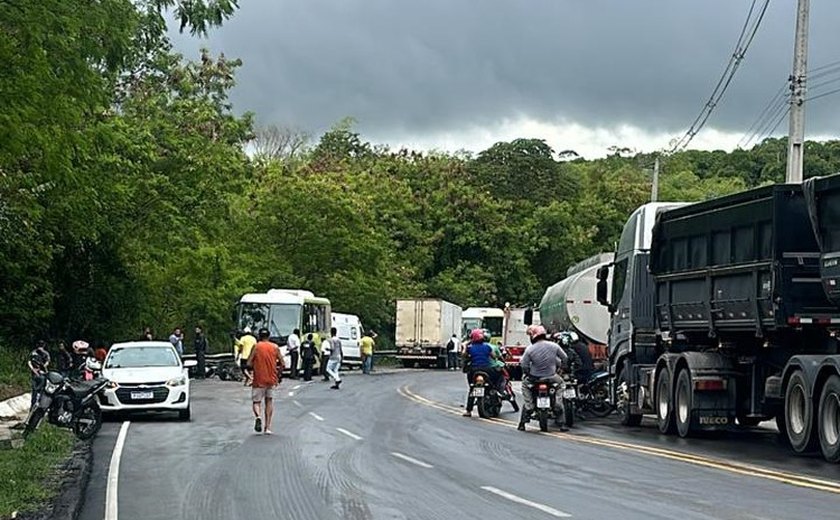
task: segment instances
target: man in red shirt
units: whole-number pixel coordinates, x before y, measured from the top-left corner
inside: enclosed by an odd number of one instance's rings
[[[267,329],[263,328],[258,331],[258,341],[250,353],[247,364],[253,369],[252,388],[252,407],[255,417],[255,423],[254,428],[257,433],[263,431],[263,424],[260,415],[261,402],[265,401],[264,419],[265,417],[264,430],[265,434],[271,434],[271,424],[273,413],[273,393],[280,380],[279,375],[285,367],[279,346],[269,340],[270,333]]]

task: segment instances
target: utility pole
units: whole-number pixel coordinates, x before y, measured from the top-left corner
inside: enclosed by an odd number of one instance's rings
[[[790,91],[791,89],[789,120],[789,143],[786,174],[786,183],[801,183],[803,178],[804,119],[808,42],[809,8],[809,0],[798,0],[793,69],[790,79]]]
[[[658,154],[655,158],[653,173],[653,178],[651,190],[651,202],[657,202],[658,196],[658,188],[660,168],[660,160]]]

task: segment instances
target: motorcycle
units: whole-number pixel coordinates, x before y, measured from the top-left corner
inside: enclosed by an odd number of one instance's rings
[[[599,371],[592,374],[587,381],[577,386],[578,396],[578,413],[581,414],[587,413],[595,417],[602,418],[607,417],[613,412],[614,408],[609,401],[609,374],[605,371]]]
[[[31,411],[26,421],[23,434],[24,438],[35,431],[45,416],[51,424],[72,430],[77,438],[81,440],[89,440],[97,434],[102,424],[102,412],[95,397],[111,382],[107,379],[99,377],[90,381],[72,381],[56,372],[49,372],[46,376],[36,398],[36,405]]]
[[[574,399],[576,395],[574,388],[567,388],[565,383],[561,384],[553,381],[536,381],[523,384],[523,391],[529,391],[533,393],[535,408],[534,412],[538,420],[541,432],[548,432],[548,423],[551,418],[557,427],[571,427],[574,423]],[[559,411],[561,406],[563,410],[563,416],[562,421]]]
[[[491,383],[491,378],[487,372],[480,371],[476,371],[473,375],[470,387],[470,396],[474,398],[478,413],[481,418],[493,418],[498,417],[501,412],[502,402],[502,398],[499,392]]]

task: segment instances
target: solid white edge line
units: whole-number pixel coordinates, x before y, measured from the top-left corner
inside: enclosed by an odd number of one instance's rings
[[[520,497],[491,486],[482,486],[481,489],[505,498],[513,502],[528,506],[556,517],[565,518],[571,517],[572,515],[558,510],[546,505],[534,502]]]
[[[316,420],[321,421],[323,422],[325,419],[319,415],[313,412],[309,412],[309,415],[316,419]]]
[[[106,491],[105,508],[105,520],[118,520],[118,493],[119,473],[121,456],[130,423],[130,421],[124,421],[119,432],[112,454],[110,462]]]
[[[391,452],[391,455],[398,458],[421,467],[429,469],[433,468],[432,465],[413,458],[409,456],[396,452]]]
[[[356,440],[362,440],[364,439],[360,436],[354,433],[342,428],[336,428],[336,430],[345,435]]]

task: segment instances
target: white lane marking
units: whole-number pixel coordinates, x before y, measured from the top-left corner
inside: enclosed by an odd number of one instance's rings
[[[555,517],[566,518],[573,516],[546,505],[534,502],[517,496],[491,486],[482,486],[481,489],[497,495],[519,504],[525,505],[541,511]]]
[[[336,428],[336,430],[345,435],[355,440],[362,440],[364,439],[360,436],[354,433],[342,428]]]
[[[403,460],[421,467],[429,469],[433,468],[433,466],[429,464],[397,452],[390,452],[393,456]]]
[[[292,390],[296,390],[300,388],[301,388],[302,385],[300,384],[297,385],[292,388]]]
[[[293,391],[289,391],[291,392],[288,392],[289,397],[293,397],[295,394],[295,392]]]
[[[316,420],[321,421],[323,422],[325,419],[319,415],[313,412],[309,412],[309,415],[316,419]]]
[[[303,406],[299,401],[295,400],[294,399],[293,404],[296,406],[300,408],[303,408]]]
[[[118,520],[118,493],[119,473],[121,456],[130,423],[130,421],[124,421],[119,432],[112,454],[110,462],[107,485],[106,489],[105,520]]]

